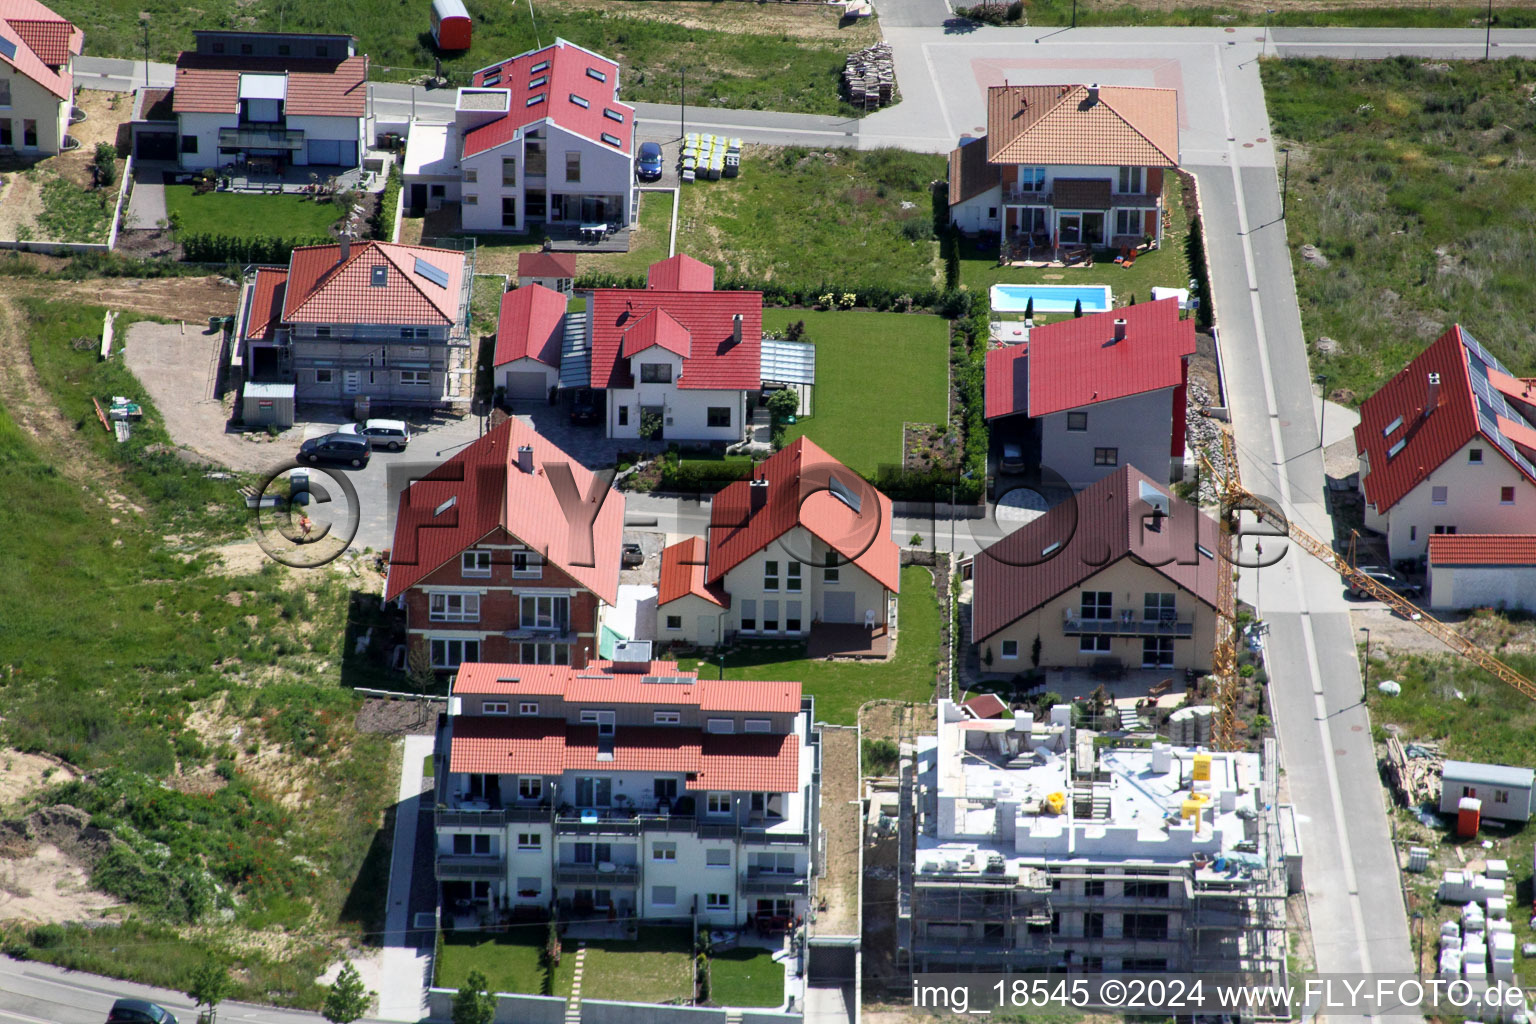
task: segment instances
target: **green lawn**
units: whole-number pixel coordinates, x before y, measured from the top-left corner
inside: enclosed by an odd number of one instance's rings
[[[710,1001],[715,1004],[734,1007],[777,1007],[784,1003],[784,967],[772,959],[772,950],[739,946],[726,951],[712,954],[710,958]]]
[[[781,330],[792,321],[805,320],[805,338],[816,343],[817,363],[812,415],[789,427],[787,441],[804,434],[867,479],[874,479],[881,466],[900,464],[903,422],[943,423],[947,422],[948,322],[931,315],[851,311],[823,312],[771,309],[764,310],[764,330]]]
[[[477,932],[444,932],[440,953],[436,961],[436,985],[456,989],[462,986],[470,973],[477,970],[484,974],[490,991],[530,994],[542,994],[545,971],[541,960],[547,932],[544,923],[517,926],[508,932],[490,936]],[[564,953],[564,961],[574,961],[574,945]]]
[[[670,193],[648,192],[641,195],[638,229],[632,233],[630,250],[625,253],[603,254],[578,254],[578,274],[598,273],[620,275],[644,275],[650,265],[668,257],[670,240],[673,202]]]
[[[1172,220],[1159,249],[1139,256],[1128,270],[1113,262],[1113,254],[1089,267],[1055,269],[1000,267],[997,262],[997,246],[990,241],[980,250],[974,240],[961,239],[960,261],[962,285],[986,301],[990,285],[1000,283],[1056,284],[1076,285],[1105,284],[1111,287],[1115,306],[1126,305],[1133,295],[1138,302],[1149,301],[1152,286],[1186,288],[1190,277],[1186,247],[1189,225],[1177,177],[1170,175],[1164,193],[1164,200]],[[1047,322],[1051,317],[1037,315],[1036,322]]]
[[[800,681],[805,694],[815,697],[817,720],[840,725],[855,725],[859,707],[867,701],[882,698],[921,703],[931,701],[935,686],[939,651],[941,614],[931,574],[926,568],[911,566],[902,569],[896,658],[886,663],[807,661],[803,642],[755,642],[749,647],[737,648],[726,657],[725,670],[727,678]],[[718,660],[705,663],[686,659],[679,662],[681,669],[700,672],[707,677],[718,674]]]
[[[340,216],[339,208],[329,201],[320,202],[294,195],[267,195],[220,192],[208,192],[197,196],[192,185],[167,185],[165,189],[167,214],[179,219],[179,231],[189,234],[200,234],[302,239],[323,237]]]
[[[1402,727],[1401,739],[1441,741],[1446,757],[1484,763],[1529,764],[1531,737],[1536,730],[1536,702],[1467,662],[1450,657],[1402,656],[1385,663],[1373,660],[1370,668],[1371,690],[1369,703],[1374,726],[1392,722]],[[1536,656],[1502,650],[1494,637],[1503,630],[1498,616],[1484,612],[1478,622],[1491,632],[1473,634],[1487,650],[1530,678],[1536,677]],[[1403,689],[1398,697],[1388,697],[1376,692],[1376,684],[1386,679],[1396,680]]]
[[[816,150],[748,146],[737,178],[683,186],[677,249],[729,272],[801,286],[878,284],[883,287],[917,291],[942,285],[942,269],[932,231],[932,204],[928,184],[946,175],[945,157],[892,150]]]
[[[581,995],[583,999],[615,1000],[660,1003],[686,1001],[693,996],[692,934],[685,928],[653,927],[641,926],[636,940],[588,940]],[[567,941],[561,963],[555,974],[554,994],[564,996],[570,994],[576,959],[574,942]]]
[[[1536,177],[1518,148],[1536,127],[1536,109],[1528,100],[1536,65],[1528,61],[1430,63],[1391,58],[1383,61],[1270,60],[1261,68],[1277,144],[1290,146],[1287,231],[1304,331],[1315,373],[1327,374],[1333,398],[1353,405],[1366,398],[1453,323],[1459,322],[1518,375],[1536,374],[1536,339],[1530,332],[1530,310],[1536,306],[1536,213]],[[1301,245],[1314,244],[1329,264],[1325,267],[1300,257]],[[1335,341],[1336,352],[1320,352],[1316,343],[1323,335]]]

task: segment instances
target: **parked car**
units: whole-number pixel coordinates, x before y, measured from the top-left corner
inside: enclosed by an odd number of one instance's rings
[[[579,401],[571,407],[570,422],[574,425],[589,425],[598,423],[600,418],[599,412],[595,403],[588,401]]]
[[[355,434],[337,432],[308,440],[302,444],[297,457],[299,461],[314,464],[325,462],[343,463],[358,468],[366,466],[370,457],[370,442],[368,438]]]
[[[1001,458],[997,470],[1002,473],[1022,473],[1025,468],[1022,446],[1017,444],[1004,444]]]
[[[107,1024],[178,1024],[177,1018],[171,1013],[157,1004],[143,1000],[126,998],[115,1001],[107,1019]]]
[[[645,182],[658,180],[662,177],[663,169],[662,147],[656,142],[644,142],[640,147],[636,162],[636,173],[639,181]]]
[[[644,553],[640,545],[636,543],[626,543],[622,545],[621,556],[621,563],[623,568],[633,568],[642,565],[644,561]]]
[[[1407,581],[1395,573],[1381,566],[1365,565],[1356,567],[1357,571],[1385,587],[1402,596],[1413,598],[1420,596],[1422,588]],[[1363,598],[1371,595],[1352,579],[1347,579],[1347,594],[1353,598]]]
[[[347,424],[340,428],[339,433],[360,435],[368,439],[372,448],[384,448],[390,451],[401,451],[409,444],[410,434],[408,426],[404,421],[387,419],[370,419],[361,424]]]

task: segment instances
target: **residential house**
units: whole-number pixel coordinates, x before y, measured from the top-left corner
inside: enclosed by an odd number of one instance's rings
[[[455,161],[460,177],[455,186],[446,185],[438,201],[459,202],[462,229],[467,232],[533,232],[549,225],[630,225],[636,200],[633,164],[635,109],[619,100],[619,67],[615,62],[559,38],[552,45],[527,52],[474,73],[471,86],[458,90],[452,124],[422,135],[418,156],[417,127],[412,126],[406,166],[418,166],[437,174],[450,171]],[[428,208],[434,183],[409,175],[403,178],[411,207]]]
[[[564,294],[539,284],[527,284],[502,294],[493,359],[494,385],[505,389],[507,399],[545,400],[559,384],[562,345],[566,328],[568,299]]]
[[[45,156],[60,153],[67,134],[73,99],[72,58],[81,53],[84,38],[81,29],[36,0],[0,0],[0,150],[27,156]]]
[[[1267,977],[1283,970],[1287,950],[1285,901],[1289,872],[1300,869],[1300,853],[1284,846],[1274,742],[1260,752],[1102,745],[1074,729],[1070,705],[1055,705],[1044,722],[1027,712],[977,720],[947,699],[939,701],[934,734],[915,737],[915,752],[905,763],[900,835],[913,838],[910,869],[900,872],[896,935],[915,972],[1070,972],[1249,971]]]
[[[370,405],[426,407],[469,400],[469,318],[473,252],[367,241],[354,243],[344,238],[337,244],[295,248],[288,267],[260,267],[248,276],[236,320],[243,371],[247,380],[293,384],[298,403],[352,403],[365,398]]]
[[[1179,166],[1177,91],[1170,89],[1091,85],[1007,85],[988,88],[986,136],[964,142],[949,155],[949,198],[951,222],[967,233],[1000,232],[1006,246],[1140,246],[1146,237],[1162,243],[1165,175]]]
[[[1526,767],[1447,760],[1443,763],[1440,809],[1443,814],[1457,814],[1460,801],[1468,798],[1480,801],[1480,816],[1503,821],[1525,822],[1531,819],[1533,794],[1536,789],[1536,771]]]
[[[561,293],[567,296],[571,295],[576,274],[576,255],[572,253],[558,253],[550,251],[519,253],[518,260],[518,287],[536,284]]]
[[[1367,528],[1385,534],[1392,561],[1424,557],[1431,535],[1464,533],[1497,534],[1530,533],[1536,520],[1536,378],[1518,379],[1459,324],[1447,331],[1361,405],[1361,421],[1354,431]]]
[[[461,665],[453,685],[450,712],[439,729],[435,797],[436,867],[444,909],[466,905],[536,921],[556,907],[560,919],[668,920],[733,928],[766,918],[782,927],[805,916],[815,863],[819,794],[813,705],[798,683],[700,679],[671,662],[649,660],[649,643],[622,647],[613,662],[595,661],[583,668],[482,663]]]
[[[1210,666],[1216,631],[1218,573],[1231,570],[1222,557],[1217,522],[1170,492],[1165,484],[1132,467],[1124,466],[981,551],[974,557],[972,635],[986,670],[1012,675],[1034,667],[1115,667],[1166,670],[1205,670]]]
[[[985,366],[985,417],[991,422],[995,444],[1016,440],[1024,451],[1026,463],[1049,468],[1078,490],[1129,464],[1162,482],[1180,479],[1184,468],[1188,361],[1197,349],[1194,320],[1181,319],[1176,297],[1031,328],[1027,342],[989,350]]]
[[[584,667],[596,653],[602,617],[617,602],[624,499],[576,460],[517,419],[509,418],[408,487],[400,497],[385,593],[386,601],[403,600],[410,650],[427,649],[433,669],[453,669],[466,662],[485,660]]]
[[[752,478],[728,485],[712,499],[708,543],[695,538],[664,549],[657,608],[659,640],[706,646],[741,636],[807,637],[813,657],[823,653],[887,654],[896,629],[900,571],[900,551],[890,535],[893,508],[889,499],[803,436],[754,468]]]
[[[1432,612],[1476,608],[1488,608],[1536,611],[1536,534],[1441,534],[1430,536],[1427,548],[1428,597]]]
[[[590,358],[590,387],[606,391],[606,429],[608,437],[735,442],[744,438],[750,401],[762,384],[762,297],[759,291],[715,291],[712,267],[680,255],[652,266],[647,289],[599,288],[589,295],[586,319]]]
[[[348,35],[196,30],[196,49],[178,54],[171,104],[177,123],[177,158],[184,169],[236,167],[255,173],[280,173],[290,167],[310,167],[324,176],[359,167],[368,142],[368,57],[355,54],[355,41]]]

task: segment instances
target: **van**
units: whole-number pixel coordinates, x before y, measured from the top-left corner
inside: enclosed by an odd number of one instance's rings
[[[176,1017],[159,1005],[144,1000],[123,998],[115,1002],[107,1019],[107,1024],[178,1024]]]
[[[339,429],[340,433],[360,435],[368,440],[372,448],[382,448],[392,451],[401,451],[408,445],[410,437],[408,425],[403,421],[387,419],[370,419],[361,424],[348,424]]]
[[[338,432],[304,441],[297,456],[298,461],[314,464],[324,461],[348,464],[357,468],[366,467],[370,456],[369,439],[355,434]]]

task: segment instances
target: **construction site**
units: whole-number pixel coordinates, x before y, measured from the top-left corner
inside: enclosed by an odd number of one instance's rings
[[[1284,981],[1287,948],[1285,899],[1301,874],[1301,855],[1277,797],[1276,745],[1266,740],[1261,752],[1208,751],[1159,743],[1146,747],[1104,746],[1094,732],[1074,728],[1070,706],[1056,706],[1045,723],[1026,713],[983,721],[952,702],[940,701],[936,733],[906,747],[901,763],[897,961],[909,971],[1246,971]]]

